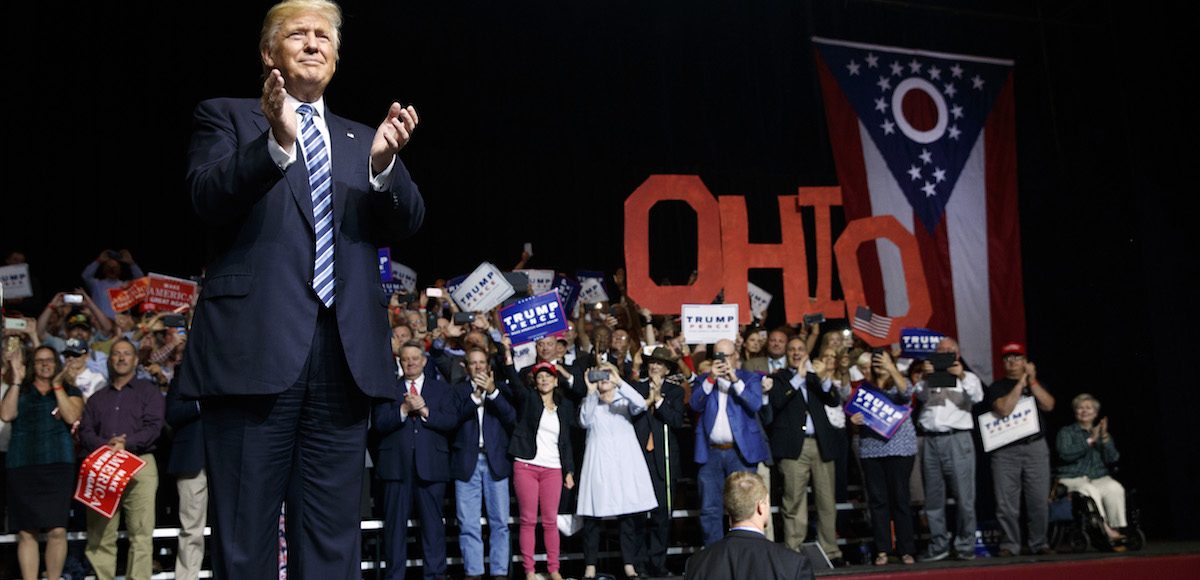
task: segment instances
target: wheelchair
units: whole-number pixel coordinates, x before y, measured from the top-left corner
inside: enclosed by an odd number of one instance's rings
[[[1066,486],[1056,482],[1049,500],[1049,519],[1048,542],[1056,551],[1079,553],[1093,548],[1103,551],[1141,551],[1145,545],[1145,535],[1140,525],[1140,510],[1137,506],[1135,490],[1126,489],[1126,514],[1127,526],[1122,531],[1126,538],[1116,543],[1110,540],[1104,529],[1104,521],[1094,500],[1077,492],[1068,492]]]

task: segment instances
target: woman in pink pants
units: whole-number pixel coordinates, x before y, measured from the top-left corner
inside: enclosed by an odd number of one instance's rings
[[[553,580],[561,580],[559,569],[560,538],[556,524],[562,489],[574,488],[574,465],[569,430],[577,421],[575,407],[559,393],[559,378],[568,376],[566,370],[551,363],[540,363],[532,367],[529,377],[534,387],[529,387],[512,365],[511,351],[507,351],[506,363],[518,416],[508,451],[515,458],[513,478],[519,509],[519,544],[527,580],[535,579],[534,566],[535,528],[540,516],[547,557],[547,570]]]

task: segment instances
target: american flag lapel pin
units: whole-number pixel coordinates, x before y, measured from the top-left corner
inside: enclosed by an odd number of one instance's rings
[[[351,139],[355,139],[355,135],[351,129],[347,129],[346,132],[347,137]]]

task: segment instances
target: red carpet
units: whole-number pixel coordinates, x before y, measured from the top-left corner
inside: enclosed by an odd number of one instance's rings
[[[838,575],[838,580],[857,578],[875,580],[894,579],[947,580],[1012,580],[1017,577],[1023,580],[1094,580],[1107,578],[1168,580],[1179,579],[1194,580],[1200,578],[1200,554],[1181,555],[1116,557],[1088,560],[1055,562],[1024,563],[1009,565],[997,565],[929,570],[894,571],[860,574]]]

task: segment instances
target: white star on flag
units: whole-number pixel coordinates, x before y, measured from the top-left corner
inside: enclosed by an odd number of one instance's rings
[[[954,83],[949,83],[945,85],[944,91],[949,97],[953,98],[956,94],[957,90],[953,84]]]
[[[961,78],[961,76],[963,71],[962,67],[956,64],[951,67],[952,76],[955,78]]]
[[[890,81],[887,77],[881,76],[879,81],[876,83],[882,91],[886,91],[891,90]]]
[[[956,105],[951,108],[951,114],[957,119],[962,118],[963,114],[963,109],[961,105]]]
[[[940,80],[941,69],[935,66],[931,66],[927,71],[930,76],[931,80]]]
[[[897,60],[890,65],[892,72],[892,74],[898,76],[902,75],[903,71],[903,67]]]
[[[937,183],[939,183],[945,180],[945,175],[946,171],[941,168],[936,168],[933,175]]]
[[[955,125],[951,125],[948,129],[950,139],[957,140],[961,133],[961,131]]]
[[[912,165],[908,171],[908,173],[914,181],[921,179],[921,171],[916,165]]]
[[[929,182],[925,182],[924,186],[920,189],[925,193],[927,197],[933,197],[937,195],[935,189],[934,184]]]
[[[883,97],[875,99],[875,109],[881,112],[885,112],[889,105]]]
[[[911,73],[915,74],[920,72],[923,65],[914,57],[913,60],[908,63]]]
[[[975,75],[972,79],[972,84],[974,89],[981,90],[983,89],[984,81],[979,75]]]
[[[865,59],[869,68],[877,68],[878,61],[878,57],[872,53],[868,53]]]
[[[932,163],[932,155],[927,149],[923,148],[921,153],[918,157],[922,160],[924,164],[928,164]]]
[[[895,133],[895,124],[890,120],[885,120],[885,122],[879,126],[883,129],[885,135],[889,135]]]
[[[847,66],[848,71],[851,76],[857,76],[859,73],[859,69],[860,65],[856,63],[853,59]]]

